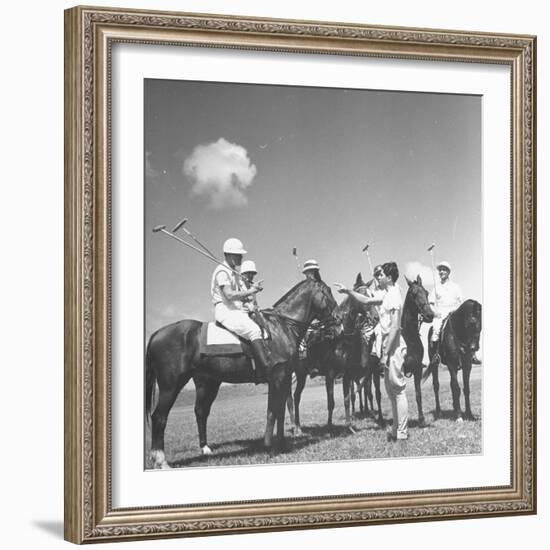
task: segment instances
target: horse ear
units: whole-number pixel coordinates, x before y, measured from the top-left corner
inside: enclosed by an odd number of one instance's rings
[[[410,285],[411,287],[412,281],[410,281],[405,275],[405,279],[409,287]]]
[[[418,274],[416,280],[417,284],[421,286],[422,286],[422,280],[420,274]]]
[[[355,284],[354,287],[356,288],[364,285],[364,283],[362,277],[361,272],[359,272],[356,278]]]

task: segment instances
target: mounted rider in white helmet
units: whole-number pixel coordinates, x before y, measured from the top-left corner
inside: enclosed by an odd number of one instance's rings
[[[217,266],[213,273],[211,283],[211,294],[214,307],[215,320],[234,333],[251,342],[253,354],[256,366],[256,383],[264,381],[271,365],[268,360],[266,355],[260,327],[248,315],[243,306],[243,301],[263,290],[260,283],[252,283],[250,287],[246,288],[240,277],[234,272],[241,266],[243,257],[247,252],[244,248],[243,244],[238,238],[229,238],[224,242],[223,249],[225,259],[224,263]]]

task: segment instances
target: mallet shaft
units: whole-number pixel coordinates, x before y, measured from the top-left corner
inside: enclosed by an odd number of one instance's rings
[[[182,244],[196,251],[211,261],[219,265],[223,265],[227,268],[231,270],[234,274],[240,277],[240,273],[226,265],[222,262],[211,255],[196,247],[184,240],[162,227],[161,229],[155,228],[154,231],[157,232],[161,232],[176,240]]]

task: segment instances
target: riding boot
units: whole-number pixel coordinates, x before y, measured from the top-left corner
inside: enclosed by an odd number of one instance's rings
[[[272,365],[267,355],[264,343],[262,339],[258,339],[251,341],[252,352],[255,364],[255,384],[265,383],[268,379]]]

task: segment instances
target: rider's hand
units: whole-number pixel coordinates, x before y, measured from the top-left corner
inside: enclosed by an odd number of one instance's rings
[[[337,289],[339,293],[349,293],[349,289],[345,287],[345,285],[336,282],[332,284],[337,288]]]
[[[261,292],[263,289],[261,282],[257,282],[252,285],[251,290],[255,291],[253,292],[256,293]]]

